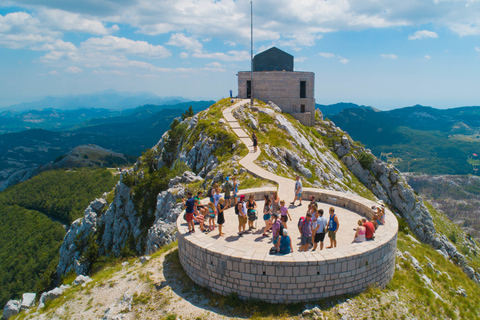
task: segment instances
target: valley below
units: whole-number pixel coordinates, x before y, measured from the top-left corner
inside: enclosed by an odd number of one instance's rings
[[[444,213],[450,220],[461,228],[469,235],[476,240],[480,241],[480,177],[471,175],[440,175],[408,174],[404,173],[410,186],[421,196],[428,201],[438,210]],[[455,239],[455,235],[449,235],[450,238]]]

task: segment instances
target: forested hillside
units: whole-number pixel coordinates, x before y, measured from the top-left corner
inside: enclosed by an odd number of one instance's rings
[[[7,189],[0,194],[0,305],[4,306],[8,299],[17,298],[24,292],[39,291],[49,286],[58,261],[58,251],[65,235],[65,230],[59,220],[68,225],[74,220],[82,215],[85,209],[91,201],[112,189],[118,180],[118,176],[114,176],[107,169],[91,168],[47,171],[27,181]]]
[[[480,107],[466,107],[443,110],[419,106],[414,106],[395,110],[379,112],[363,107],[347,108],[336,114],[323,114],[344,130],[356,140],[360,141],[378,157],[385,161],[395,164],[401,171],[410,172],[418,172],[430,174],[474,174],[478,165],[480,165],[480,122]],[[328,112],[333,112],[329,109],[324,109]]]

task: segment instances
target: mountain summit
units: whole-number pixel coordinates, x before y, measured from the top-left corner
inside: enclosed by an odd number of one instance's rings
[[[410,312],[420,319],[426,314],[436,317],[468,316],[462,309],[474,301],[463,298],[477,292],[480,276],[477,244],[460,231],[455,230],[457,237],[454,243],[450,238],[451,228],[435,210],[414,193],[401,173],[393,166],[376,159],[369,150],[354,141],[331,121],[323,120],[321,112],[316,111],[314,127],[306,127],[272,103],[257,102],[251,107],[238,100],[239,106],[232,113],[243,130],[250,136],[255,132],[261,152],[255,164],[281,177],[291,178],[299,174],[304,186],[337,191],[385,203],[398,219],[399,229],[396,270],[392,281],[383,292],[372,290],[346,301],[340,300],[337,314],[356,317],[360,314],[369,317],[373,314],[386,318],[410,317]],[[241,165],[241,161],[248,153],[247,149],[223,116],[223,110],[230,106],[230,99],[224,99],[192,117],[185,115],[182,121],[176,119],[154,147],[143,154],[133,167],[123,173],[122,178],[113,191],[92,202],[85,212],[84,217],[73,222],[60,249],[60,261],[56,271],[59,276],[93,275],[94,281],[86,285],[89,291],[106,294],[107,287],[94,283],[100,281],[95,275],[105,258],[153,255],[153,259],[146,266],[157,263],[159,249],[176,242],[176,219],[182,215],[183,207],[181,200],[187,191],[207,191],[213,183],[223,183],[227,176],[236,176],[241,183],[239,193],[246,188],[273,186],[272,182],[255,177]],[[157,283],[153,280],[142,281],[123,273],[114,279],[123,288],[111,293],[116,299],[112,308],[100,306],[93,310],[77,288],[62,288],[78,296],[79,302],[60,297],[61,304],[39,310],[39,315],[58,312],[59,308],[80,310],[78,306],[83,303],[89,318],[98,318],[102,314],[109,317],[126,317],[167,316],[169,311],[140,307],[150,305],[153,292],[161,292],[167,286],[176,287],[170,283],[178,272],[170,268],[175,260],[168,260],[163,275],[165,282]],[[332,316],[329,306],[319,302],[322,314]],[[383,311],[371,308],[370,303],[385,304],[390,303]],[[196,291],[195,286],[183,278],[185,290]],[[366,298],[371,314],[365,315],[362,304]],[[480,317],[480,310],[468,310],[470,316]],[[138,264],[134,272],[140,276],[142,267]],[[220,299],[211,294],[204,292],[209,299]],[[72,313],[70,318],[79,318],[80,314]],[[158,301],[164,301],[162,296],[154,295]],[[151,258],[142,257],[142,264]],[[130,278],[131,286],[122,277]],[[451,276],[461,279],[457,284]],[[169,310],[183,311],[173,306]],[[398,307],[391,307],[394,300]],[[153,286],[143,285],[150,282]]]

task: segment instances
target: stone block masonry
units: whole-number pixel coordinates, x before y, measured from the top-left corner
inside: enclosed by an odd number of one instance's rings
[[[262,72],[253,72],[253,90],[254,98],[267,102],[271,101],[278,105],[284,112],[291,114],[304,125],[311,126],[314,124],[315,116],[314,81],[315,77],[313,72],[299,72],[277,71],[266,71]],[[248,97],[247,88],[247,81],[251,81],[251,72],[238,72],[238,96],[245,99]],[[303,98],[301,96],[301,87],[300,82],[305,82],[305,90]]]

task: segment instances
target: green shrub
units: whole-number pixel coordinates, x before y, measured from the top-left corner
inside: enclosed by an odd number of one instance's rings
[[[364,169],[369,170],[370,170],[374,160],[374,156],[372,154],[364,152],[363,152],[359,154],[358,159],[359,162]]]
[[[448,237],[451,242],[455,244],[457,243],[457,236],[455,232],[453,232],[449,234]]]

